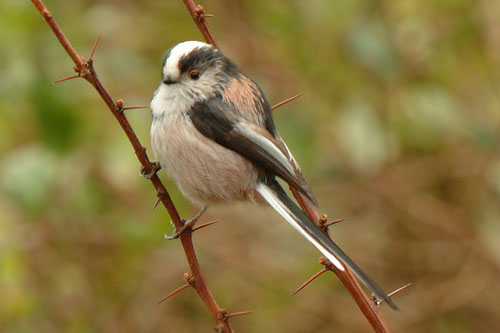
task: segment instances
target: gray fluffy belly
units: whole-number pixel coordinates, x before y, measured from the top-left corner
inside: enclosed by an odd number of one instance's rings
[[[162,167],[176,183],[182,193],[194,203],[201,206],[212,203],[235,200],[254,200],[254,188],[258,178],[258,173],[253,164],[240,155],[218,144],[199,133],[188,117],[181,117],[174,120],[161,119],[153,122],[151,132],[153,149]]]

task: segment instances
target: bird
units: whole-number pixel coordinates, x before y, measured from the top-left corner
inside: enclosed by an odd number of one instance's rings
[[[385,301],[394,309],[398,308],[388,295],[335,243],[290,198],[277,180],[279,178],[299,191],[302,197],[314,206],[318,207],[317,199],[290,150],[277,131],[269,102],[258,84],[243,72],[217,48],[207,43],[196,41],[185,41],[173,46],[163,55],[161,81],[153,96],[150,106],[152,111],[151,138],[152,149],[161,167],[176,184],[183,195],[197,206],[204,207],[197,216],[210,205],[224,202],[245,201],[268,204],[298,231],[342,272],[346,266],[380,299]]]

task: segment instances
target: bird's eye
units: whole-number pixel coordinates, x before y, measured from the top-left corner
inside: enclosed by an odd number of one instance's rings
[[[189,72],[189,76],[192,80],[196,80],[199,79],[200,74],[198,70],[194,69],[190,71]]]

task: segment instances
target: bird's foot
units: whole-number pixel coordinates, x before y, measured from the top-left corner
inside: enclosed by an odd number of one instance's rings
[[[152,162],[152,168],[148,171],[142,166],[140,171],[140,175],[147,179],[151,179],[161,168],[160,164],[157,162]]]
[[[180,235],[188,230],[192,231],[192,228],[196,223],[200,217],[204,214],[207,209],[207,206],[206,206],[200,210],[194,217],[188,220],[182,219],[183,225],[182,227],[178,229],[171,235],[170,236],[166,234],[164,236],[165,239],[170,240],[180,237]],[[174,222],[170,221],[171,225],[172,224]]]

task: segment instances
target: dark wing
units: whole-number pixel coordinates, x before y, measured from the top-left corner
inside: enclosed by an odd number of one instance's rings
[[[189,115],[195,127],[205,136],[213,140],[219,144],[240,154],[270,174],[281,178],[304,194],[311,202],[318,205],[315,197],[292,156],[284,143],[279,137],[275,138],[267,129],[247,121],[240,121],[236,119],[234,110],[232,110],[233,106],[224,102],[220,97],[214,97],[205,102],[195,104],[189,113]]]

